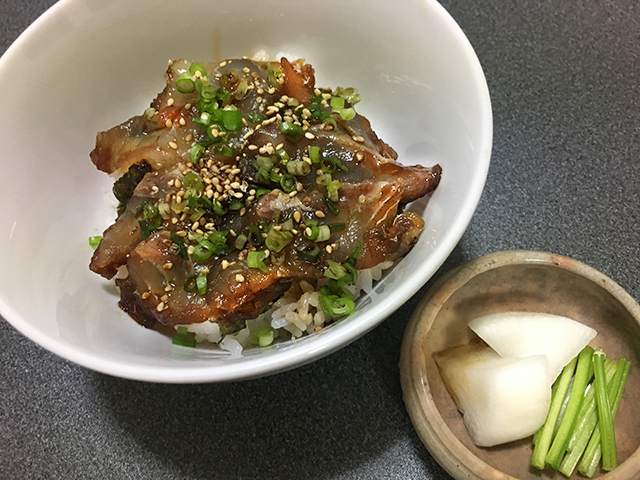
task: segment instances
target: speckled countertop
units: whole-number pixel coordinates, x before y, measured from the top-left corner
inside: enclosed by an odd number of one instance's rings
[[[219,479],[253,478],[312,479],[449,479],[425,449],[413,429],[403,404],[397,364],[403,333],[412,310],[431,283],[452,268],[480,255],[507,249],[547,250],[583,261],[614,279],[638,300],[640,294],[640,5],[632,0],[522,0],[446,1],[442,2],[468,36],[484,68],[492,98],[494,117],[494,153],[485,191],[470,226],[452,255],[422,291],[372,332],[341,351],[302,368],[258,380],[212,385],[163,385],[134,382],[98,374],[58,358],[27,340],[4,321],[0,321],[0,479]],[[0,0],[0,54],[54,1],[50,0]]]

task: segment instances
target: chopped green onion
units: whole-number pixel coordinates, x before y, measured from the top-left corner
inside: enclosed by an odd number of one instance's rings
[[[189,67],[189,73],[193,76],[199,71],[203,77],[207,77],[208,73],[205,67],[202,65],[198,63],[194,62],[193,61]]]
[[[305,261],[311,262],[315,262],[320,252],[320,247],[314,242],[304,242],[297,246],[298,254],[299,258]]]
[[[175,86],[177,90],[181,93],[189,93],[194,91],[196,87],[196,84],[188,73],[185,72],[180,75],[176,81]]]
[[[205,273],[200,273],[196,278],[196,284],[198,291],[199,295],[203,296],[206,294],[207,282],[207,274]]]
[[[290,243],[293,239],[293,234],[290,232],[281,230],[271,229],[267,234],[267,236],[264,241],[268,249],[274,252],[279,252]]]
[[[214,213],[218,215],[223,215],[227,213],[228,212],[228,208],[223,207],[222,203],[218,200],[217,199],[213,199],[212,201]]]
[[[265,239],[262,236],[262,232],[260,228],[257,224],[253,223],[245,227],[248,233],[247,238],[249,242],[253,245],[259,245],[263,244]]]
[[[184,291],[191,293],[196,291],[197,287],[196,281],[197,275],[193,274],[186,278],[184,283],[183,286]]]
[[[268,79],[269,83],[274,87],[279,88],[280,86],[279,80],[284,76],[283,71],[270,62],[267,67],[267,71]]]
[[[352,108],[345,108],[347,109],[342,109],[337,111],[343,120],[348,121],[352,119],[356,116],[356,111]]]
[[[329,225],[330,231],[332,233],[336,232],[337,231],[341,231],[345,229],[346,227],[344,223],[337,223]]]
[[[196,123],[206,127],[210,125],[211,124],[213,120],[211,114],[205,111],[201,112],[200,117],[197,117],[193,119],[194,123]]]
[[[237,211],[241,210],[244,206],[244,204],[242,201],[238,200],[234,200],[234,201],[229,202],[229,207],[228,207],[230,211]]]
[[[340,212],[339,208],[326,194],[323,194],[322,198],[329,211],[333,216],[337,216]]]
[[[215,150],[216,154],[227,157],[235,157],[236,153],[236,152],[231,146],[227,145],[218,145]]]
[[[194,164],[198,164],[199,161],[205,149],[205,147],[199,143],[195,143],[191,148],[189,151],[189,160]]]
[[[292,122],[282,122],[279,127],[280,131],[289,141],[293,142],[297,142],[302,139],[304,133],[301,127]]]
[[[316,164],[320,162],[320,147],[316,146],[310,146],[308,147],[309,157],[310,159],[313,164]]]
[[[320,295],[319,298],[320,304],[325,314],[332,317],[351,314],[355,308],[355,304],[351,299],[344,297],[340,297],[336,295]]]
[[[342,97],[352,105],[354,105],[360,102],[360,96],[353,87],[343,88],[338,86],[333,92],[334,96]]]
[[[140,220],[138,221],[141,231],[141,239],[146,239],[162,224],[162,219],[159,215],[154,221],[150,223],[146,220]]]
[[[324,276],[332,279],[339,280],[347,275],[347,271],[343,265],[334,261],[328,260],[329,267],[324,271]]]
[[[158,208],[146,200],[142,205],[142,210],[143,218],[146,220],[150,220],[156,217],[159,213]]]
[[[338,168],[343,171],[348,172],[349,170],[347,166],[336,156],[326,157],[322,158],[321,162],[320,162],[322,170],[327,172],[332,173]],[[327,168],[327,170],[324,169]]]
[[[185,260],[188,260],[188,255],[184,239],[176,234],[176,232],[172,231],[170,233],[170,237],[172,241],[177,247],[178,255]]]
[[[282,225],[282,230],[289,231],[290,231],[294,228],[293,219],[291,218],[289,218],[283,222]]]
[[[338,157],[323,157],[320,161],[321,170],[326,173],[334,173],[337,167],[337,166],[333,159],[335,159]]]
[[[328,198],[333,202],[335,202],[339,200],[339,195],[338,191],[341,186],[341,183],[337,180],[332,180],[332,182],[328,185],[327,186],[327,190]]]
[[[320,228],[316,225],[311,225],[307,223],[307,227],[306,225],[304,236],[309,240],[313,241],[317,241],[320,232]]]
[[[238,250],[242,250],[244,247],[247,241],[247,236],[243,234],[239,234],[236,238],[234,245],[234,247]]]
[[[196,346],[196,340],[188,336],[188,332],[187,327],[183,326],[178,326],[172,342],[175,345],[193,348]]]
[[[267,267],[263,261],[270,255],[266,252],[262,251],[256,251],[254,252],[249,252],[247,255],[247,266],[250,268],[256,268],[263,272],[267,273]]]
[[[103,237],[101,236],[91,236],[88,238],[88,242],[91,247],[95,249],[96,248],[97,248],[101,241]]]
[[[322,242],[326,241],[330,238],[331,234],[331,230],[329,226],[330,225],[320,225],[318,235],[316,239],[316,242]]]
[[[287,165],[290,160],[290,156],[288,154],[283,148],[280,148],[275,151],[276,156],[279,157],[282,164]]]
[[[192,253],[194,259],[199,262],[204,262],[210,258],[214,255],[216,249],[214,245],[208,240],[202,239],[195,247]]]
[[[182,184],[188,189],[193,189],[199,191],[203,189],[203,184],[201,179],[199,175],[193,172],[188,172],[184,177]]]
[[[264,115],[260,114],[248,114],[247,117],[250,122],[255,123],[261,123],[265,119]]]
[[[274,329],[270,327],[266,327],[258,329],[251,331],[249,337],[249,341],[253,344],[262,347],[270,346],[273,342],[275,337]]]
[[[345,106],[345,99],[340,97],[332,96],[330,100],[330,106],[334,109],[343,109]]]
[[[289,193],[297,189],[297,181],[296,177],[291,174],[285,174],[280,177],[280,184],[284,192]]]
[[[287,163],[287,169],[290,174],[298,176],[305,176],[309,174],[311,170],[311,165],[304,161],[291,161]]]
[[[331,183],[332,179],[331,174],[329,173],[325,173],[321,175],[319,175],[316,179],[316,184],[321,187],[326,187]]]
[[[224,126],[227,130],[234,131],[239,130],[242,124],[242,113],[236,106],[232,105],[228,105],[222,109],[222,122]]]
[[[247,257],[247,266],[250,268],[256,268],[260,270],[265,273],[269,270],[263,261],[270,255],[264,251],[249,251]]]
[[[357,258],[360,253],[362,249],[362,243],[358,242],[358,245],[350,255],[345,261],[344,263],[347,263],[355,267],[355,266],[357,262]]]

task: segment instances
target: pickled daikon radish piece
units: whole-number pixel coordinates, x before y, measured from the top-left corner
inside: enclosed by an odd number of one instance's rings
[[[465,425],[474,444],[488,447],[524,438],[533,434],[543,425],[550,405],[552,380],[548,360],[543,354],[524,358],[502,358],[488,346],[478,340],[473,340],[468,344],[455,347],[433,354],[447,388],[463,415]]]
[[[533,312],[503,312],[487,315],[474,319],[467,325],[502,357],[526,357],[536,355],[546,355],[549,360],[552,381],[556,379],[565,365],[572,359],[595,337],[597,332],[592,328],[563,316]]]

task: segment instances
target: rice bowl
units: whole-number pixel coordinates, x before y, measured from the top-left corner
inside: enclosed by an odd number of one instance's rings
[[[28,202],[19,201],[24,185],[3,183],[0,190],[7,207],[0,214],[0,257],[5,268],[0,280],[0,314],[23,334],[58,355],[97,371],[128,378],[162,382],[206,382],[255,377],[302,365],[345,346],[378,324],[417,291],[446,259],[464,232],[482,193],[489,163],[492,129],[489,95],[479,62],[462,32],[441,6],[434,2],[408,2],[391,6],[384,2],[336,4],[342,12],[341,18],[320,19],[298,2],[251,3],[251,9],[228,1],[210,5],[187,1],[181,10],[151,2],[116,2],[94,12],[77,0],[61,1],[34,23],[0,59],[0,85],[13,85],[0,91],[0,99],[10,115],[4,116],[0,135],[5,149],[0,157],[8,179],[31,179],[31,188],[42,193]],[[363,98],[362,109],[382,138],[399,151],[401,163],[441,164],[445,173],[441,185],[430,199],[410,206],[426,219],[425,229],[416,247],[358,302],[356,313],[316,334],[234,356],[222,350],[176,348],[165,335],[139,328],[115,306],[117,294],[111,283],[97,279],[86,268],[91,252],[86,237],[100,234],[114,215],[108,200],[112,181],[96,173],[86,161],[96,133],[147,107],[146,103],[159,89],[157,70],[172,57],[187,57],[205,60],[242,55],[262,49],[274,56],[283,51],[306,59],[318,69],[320,84],[356,86]],[[382,14],[393,31],[403,31],[393,48],[373,33]],[[306,24],[305,32],[273,32],[267,26],[270,18]],[[37,64],[38,75],[16,86],[12,80],[16,71],[29,71]],[[68,71],[75,72],[74,88],[61,80]],[[153,25],[154,43],[145,42]],[[195,18],[187,13],[197,8],[203,13]],[[306,305],[300,305],[297,312],[310,313]],[[33,111],[39,111],[39,122],[33,123]],[[340,46],[346,41],[352,46],[348,52]],[[73,209],[53,219],[49,212],[66,212]],[[342,32],[335,39],[326,32]]]

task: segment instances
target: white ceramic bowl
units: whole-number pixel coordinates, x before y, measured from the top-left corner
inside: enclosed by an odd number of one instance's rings
[[[448,256],[464,232],[480,198],[488,170],[492,138],[492,117],[487,85],[475,53],[459,27],[439,4],[431,0],[386,1],[328,0],[320,8],[297,0],[253,1],[222,0],[208,1],[115,0],[108,2],[62,0],[36,21],[0,59],[0,159],[3,174],[0,180],[0,314],[26,336],[52,352],[91,369],[122,377],[158,382],[203,382],[255,377],[305,364],[348,344],[378,324],[414,294],[428,280]],[[426,218],[426,227],[416,247],[359,305],[357,313],[315,335],[233,357],[209,350],[174,347],[168,337],[140,327],[118,308],[116,288],[87,269],[92,252],[86,238],[100,234],[115,216],[110,192],[113,180],[96,170],[88,158],[97,133],[142,112],[164,85],[163,73],[169,58],[185,58],[203,62],[250,55],[262,49],[276,57],[280,52],[304,58],[316,68],[317,85],[357,86],[363,100],[357,110],[369,118],[375,131],[398,151],[402,163],[439,164],[444,168],[442,182],[429,201],[414,206]]]

